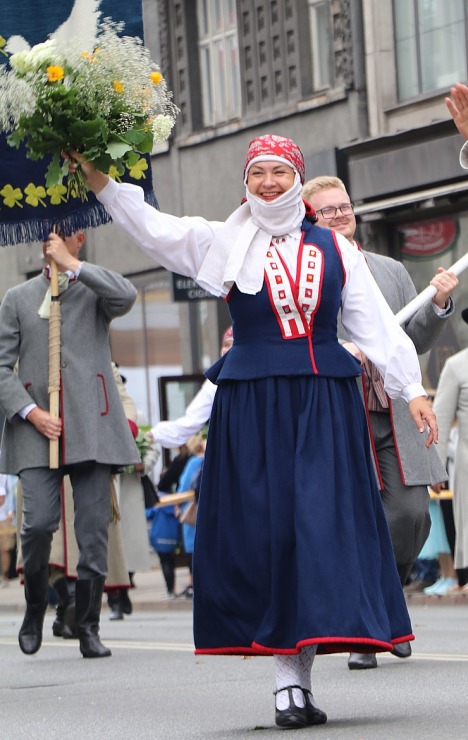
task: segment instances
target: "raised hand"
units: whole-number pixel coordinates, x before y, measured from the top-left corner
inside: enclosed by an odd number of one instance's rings
[[[450,89],[450,97],[445,97],[445,102],[448,109],[460,134],[466,139],[468,139],[468,86],[462,83],[458,82]]]
[[[90,190],[96,194],[105,187],[109,180],[109,176],[96,169],[92,163],[85,160],[85,159],[78,151],[71,151],[62,153],[65,158],[70,160],[69,171],[74,172],[80,167],[84,176],[87,185]]]

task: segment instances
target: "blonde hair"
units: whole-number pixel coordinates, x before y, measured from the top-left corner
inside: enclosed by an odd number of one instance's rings
[[[328,190],[334,188],[340,189],[347,193],[346,188],[342,180],[335,176],[319,176],[307,181],[302,188],[302,198],[307,201],[309,200],[312,195],[322,190]]]
[[[191,455],[199,455],[205,452],[205,448],[206,442],[204,438],[203,433],[201,431],[190,437],[186,444],[189,451]]]

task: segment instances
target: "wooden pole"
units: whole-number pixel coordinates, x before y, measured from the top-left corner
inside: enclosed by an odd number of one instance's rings
[[[167,494],[161,495],[160,501],[156,504],[155,508],[160,508],[165,507],[171,505],[178,505],[187,502],[195,501],[195,493],[192,489],[187,491],[171,494]]]
[[[59,419],[60,368],[60,311],[58,277],[58,270],[57,265],[54,260],[50,263],[51,279],[51,300],[49,324],[49,412],[53,419]],[[50,441],[49,446],[49,467],[56,470],[59,466],[59,439]]]

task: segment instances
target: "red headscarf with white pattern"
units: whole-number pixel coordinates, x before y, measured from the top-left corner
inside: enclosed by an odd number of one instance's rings
[[[250,142],[246,157],[244,168],[244,183],[250,167],[256,162],[275,160],[286,164],[292,167],[299,175],[302,184],[304,184],[305,178],[305,167],[303,155],[300,149],[291,139],[272,134],[268,134],[257,138]]]
[[[250,143],[244,167],[244,183],[246,187],[246,201],[228,218],[223,227],[218,230],[205,258],[197,276],[197,283],[216,295],[227,295],[234,282],[241,292],[253,295],[262,289],[265,257],[266,252],[273,236],[288,235],[300,230],[305,214],[305,206],[301,196],[301,185],[305,177],[304,158],[299,148],[292,140],[273,134],[257,137]],[[249,191],[246,179],[250,167],[257,161],[278,161],[291,167],[295,173],[293,185],[274,200],[267,202]]]

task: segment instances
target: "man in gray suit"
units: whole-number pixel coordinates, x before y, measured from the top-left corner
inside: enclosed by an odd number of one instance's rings
[[[135,301],[136,291],[130,282],[114,272],[79,260],[78,256],[85,237],[83,230],[65,238],[52,234],[42,248],[46,262],[55,261],[62,276],[61,313],[60,419],[53,418],[48,410],[48,352],[50,291],[48,267],[38,276],[7,291],[0,307],[0,408],[6,416],[1,447],[0,471],[19,475],[23,494],[23,519],[21,538],[25,585],[26,613],[19,634],[19,643],[23,653],[34,654],[41,647],[43,622],[48,600],[48,565],[52,536],[60,520],[60,491],[64,475],[69,473],[74,495],[76,536],[79,548],[78,577],[76,588],[76,621],[81,653],[85,657],[105,657],[111,653],[99,640],[99,623],[104,581],[107,573],[107,542],[111,505],[110,486],[113,467],[139,463],[139,456],[119,396],[112,369],[108,334],[111,320],[128,312]],[[60,440],[59,469],[49,469],[49,440]]]
[[[447,474],[434,447],[426,448],[424,439],[411,422],[406,403],[402,399],[390,400],[386,394],[379,374],[353,343],[343,341],[344,346],[363,363],[362,390],[370,424],[370,433],[379,484],[401,582],[403,586],[430,531],[429,500],[427,486],[447,480]],[[359,248],[354,241],[356,222],[349,196],[342,181],[335,177],[324,176],[311,179],[303,187],[302,196],[316,210],[317,225],[338,231]],[[453,312],[452,292],[459,281],[453,273],[441,268],[431,282],[438,290],[433,300],[418,310],[404,327],[420,355],[428,350],[445,328],[445,321]],[[401,263],[388,257],[364,251],[371,272],[381,291],[395,314],[416,296],[416,290],[408,272]],[[376,655],[351,653],[348,665],[350,669],[377,668]],[[410,657],[411,647],[409,642],[395,646],[394,654],[400,657]],[[338,334],[344,340],[348,338],[341,325]]]

